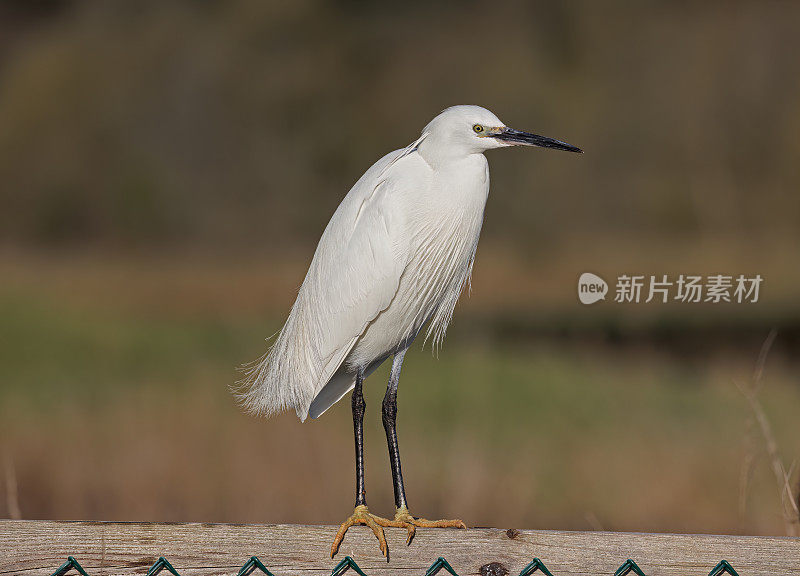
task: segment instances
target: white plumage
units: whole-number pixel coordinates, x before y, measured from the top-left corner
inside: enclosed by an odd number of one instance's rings
[[[245,408],[256,414],[268,416],[287,409],[294,409],[302,421],[310,414],[315,419],[353,388],[357,370],[367,376],[392,354],[405,350],[428,322],[427,335],[437,345],[444,336],[460,293],[469,280],[481,229],[489,187],[489,172],[484,150],[516,144],[562,147],[520,138],[529,135],[506,128],[494,114],[478,106],[455,106],[442,112],[426,126],[418,140],[381,158],[359,179],[340,204],[323,233],[309,269],[287,321],[267,354],[247,372],[240,398]]]

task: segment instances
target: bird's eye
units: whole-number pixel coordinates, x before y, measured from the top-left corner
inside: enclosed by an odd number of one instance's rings
[[[473,127],[474,132],[478,134],[482,133],[484,131],[484,127],[483,126],[479,124],[475,124]]]

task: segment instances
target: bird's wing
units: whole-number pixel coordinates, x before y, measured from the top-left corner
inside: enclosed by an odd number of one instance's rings
[[[293,407],[301,419],[305,419],[315,398],[337,372],[366,328],[392,301],[407,263],[409,241],[403,233],[405,212],[400,205],[403,187],[414,186],[413,171],[410,180],[408,171],[400,169],[421,139],[406,148],[386,155],[369,169],[353,187],[338,207],[323,233],[304,281],[287,320],[268,353],[248,369],[240,388],[239,399],[243,406],[252,413],[268,416]],[[326,409],[350,388],[345,386],[344,391],[321,410]],[[315,406],[314,415],[321,405],[322,399]],[[339,378],[341,386],[347,382]]]
[[[315,380],[314,401],[313,417],[318,416],[339,399],[352,387],[352,377],[348,382],[342,381],[343,390],[328,390],[324,397],[318,396],[340,367],[370,322],[389,306],[397,291],[401,277],[408,260],[408,241],[401,232],[404,228],[403,211],[393,209],[395,195],[402,190],[405,180],[397,178],[397,171],[392,169],[398,161],[416,149],[416,143],[387,155],[366,172],[341,203],[324,232],[301,290],[301,294],[316,332],[316,341],[321,370]]]

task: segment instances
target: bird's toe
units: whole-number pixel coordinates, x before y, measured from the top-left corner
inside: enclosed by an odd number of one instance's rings
[[[395,516],[395,521],[401,523],[405,526],[409,527],[409,542],[413,536],[417,527],[424,528],[451,528],[466,529],[466,525],[463,521],[458,519],[450,520],[429,520],[422,518],[416,518],[412,516],[406,507],[402,507],[397,509]]]
[[[384,557],[388,558],[388,548],[383,527],[378,523],[372,515],[369,515],[365,520],[365,524],[371,528],[375,536],[378,540],[381,552]]]
[[[331,548],[331,558],[335,557],[344,538],[349,528],[355,525],[362,525],[370,528],[378,541],[382,555],[388,559],[388,547],[383,526],[397,526],[394,522],[374,515],[369,512],[366,506],[357,506],[353,513],[346,521],[342,523],[338,530]]]
[[[406,524],[407,532],[407,545],[410,545],[415,535],[416,528],[414,524],[408,523]]]

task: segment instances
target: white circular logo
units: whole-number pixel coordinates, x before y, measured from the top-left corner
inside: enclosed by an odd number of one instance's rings
[[[585,272],[579,277],[578,284],[578,297],[581,303],[588,305],[592,304],[600,300],[604,300],[608,290],[608,285],[603,279],[593,273]]]

